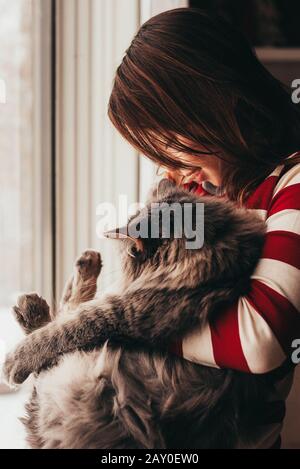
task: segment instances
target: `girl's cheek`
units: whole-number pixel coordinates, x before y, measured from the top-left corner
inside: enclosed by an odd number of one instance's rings
[[[177,185],[181,185],[188,184],[195,182],[199,184],[205,179],[205,176],[203,170],[199,171],[197,171],[191,174],[187,170],[186,174],[182,171],[166,171],[163,175],[163,177],[168,179],[172,181]]]
[[[183,178],[182,175],[175,171],[165,171],[167,172],[163,173],[163,177],[172,181],[177,185],[180,185],[182,181]]]

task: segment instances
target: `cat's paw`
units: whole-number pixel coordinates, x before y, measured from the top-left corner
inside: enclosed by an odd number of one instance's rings
[[[31,371],[27,365],[26,359],[24,359],[24,354],[21,347],[18,347],[15,351],[7,355],[3,366],[2,371],[3,380],[12,388],[16,388],[20,384],[24,382],[31,373]]]
[[[42,327],[46,324],[51,320],[50,313],[50,309],[46,301],[41,297],[34,293],[30,294],[26,294],[19,297],[17,301],[17,305],[13,307],[13,311],[16,318],[18,322],[25,331],[26,333],[30,333],[38,328]]]
[[[92,250],[88,250],[81,254],[81,255],[77,260],[75,264],[75,268],[80,278],[81,278],[85,281],[91,278],[97,278],[101,271],[102,265],[102,261],[100,253],[96,251]]]

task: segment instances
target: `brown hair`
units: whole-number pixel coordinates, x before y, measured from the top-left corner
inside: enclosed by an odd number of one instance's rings
[[[292,101],[290,94],[279,81],[270,74],[258,60],[244,37],[223,19],[197,9],[183,8],[168,11],[153,17],[141,27],[133,40],[117,70],[109,104],[108,114],[113,124],[128,141],[143,154],[159,164],[173,169],[180,168],[196,169],[194,164],[184,163],[171,157],[167,147],[192,155],[214,154],[224,160],[223,184],[230,200],[243,200],[276,166],[284,161],[286,157],[300,149],[300,110]]]

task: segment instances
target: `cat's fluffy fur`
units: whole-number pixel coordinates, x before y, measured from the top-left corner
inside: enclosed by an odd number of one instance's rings
[[[248,290],[250,277],[258,260],[263,242],[264,226],[252,213],[237,208],[230,203],[211,198],[201,199],[176,187],[171,182],[163,181],[151,197],[151,201],[174,203],[205,203],[205,242],[203,248],[196,250],[185,250],[185,239],[142,239],[138,245],[130,238],[120,240],[124,279],[121,291],[92,301],[97,277],[101,269],[101,258],[89,251],[77,261],[76,276],[69,282],[64,295],[62,310],[68,309],[68,317],[59,317],[45,326],[31,333],[6,360],[5,373],[10,382],[20,383],[32,372],[37,372],[34,392],[27,406],[27,417],[23,420],[26,425],[29,445],[34,448],[217,448],[246,445],[258,437],[260,429],[257,417],[270,389],[267,377],[210,368],[193,364],[165,351],[172,341],[205,323],[227,304],[231,303]],[[18,319],[28,333],[37,303],[39,312],[47,308],[29,294],[15,309]],[[139,216],[149,216],[146,209]]]

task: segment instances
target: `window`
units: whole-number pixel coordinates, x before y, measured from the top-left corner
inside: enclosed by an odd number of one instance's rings
[[[16,0],[12,1],[0,0],[0,41],[1,45],[0,58],[0,243],[0,325],[12,318],[6,312],[14,303],[19,292],[36,290],[51,298],[51,204],[50,117],[51,106],[50,101],[51,82],[50,77],[50,24],[51,2],[47,0]],[[10,340],[11,334],[4,333],[6,329],[1,327],[1,340],[3,332]]]

